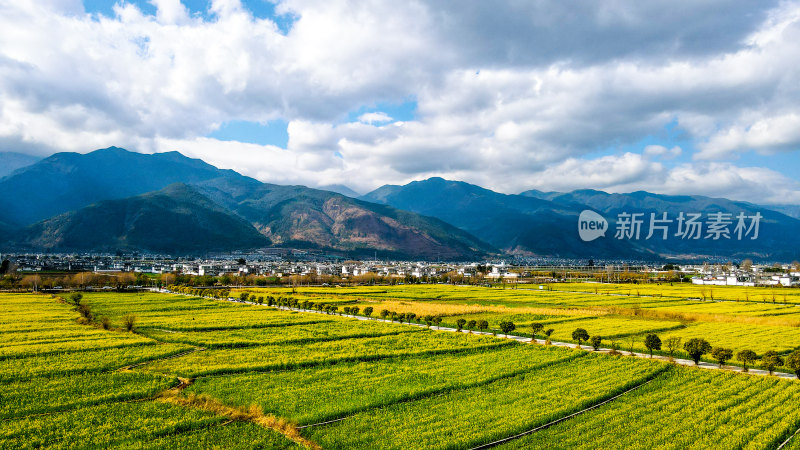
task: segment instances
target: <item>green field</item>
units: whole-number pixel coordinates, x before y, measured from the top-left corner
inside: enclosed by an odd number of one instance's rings
[[[800,346],[800,328],[791,325],[794,306],[739,302],[698,302],[677,298],[613,296],[587,291],[573,293],[437,285],[388,287],[261,289],[259,295],[272,295],[347,306],[374,307],[373,320],[359,320],[332,314],[308,313],[180,295],[100,293],[86,294],[82,302],[91,309],[94,322],[82,321],[74,305],[55,296],[0,293],[0,448],[9,448],[373,448],[468,448],[513,436],[599,404],[605,404],[497,448],[775,448],[800,428],[800,414],[794,406],[800,396],[800,383],[777,378],[676,366],[666,362],[551,346],[524,344],[498,336],[455,333],[375,320],[382,309],[440,315],[444,326],[459,320],[487,320],[495,331],[503,320],[512,320],[519,328],[513,334],[530,335],[530,324],[537,321],[554,330],[552,340],[569,340],[577,327],[621,342],[632,337],[640,349],[642,335],[653,332],[661,336],[704,337],[716,345],[786,352]],[[133,332],[123,328],[123,316],[136,315]],[[108,329],[99,326],[107,316]]]

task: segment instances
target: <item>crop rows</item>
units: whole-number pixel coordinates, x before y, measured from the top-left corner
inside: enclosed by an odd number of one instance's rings
[[[159,450],[163,449],[178,450],[189,450],[219,448],[230,450],[271,449],[275,450],[288,449],[300,449],[301,447],[276,432],[248,422],[234,422],[230,423],[217,424],[187,431],[181,433],[149,438],[145,440],[116,444],[116,448],[130,450]]]
[[[245,374],[197,379],[185,392],[209,395],[231,405],[246,407],[255,404],[265,411],[301,424],[315,423],[338,418],[363,410],[453,389],[480,384],[582,356],[584,353],[565,352],[553,347],[514,345],[486,351],[446,355],[393,358],[376,361],[347,363],[266,374]]]
[[[236,347],[314,342],[350,338],[371,337],[419,331],[415,329],[404,329],[391,324],[376,322],[351,322],[345,327],[343,323],[330,321],[296,325],[286,324],[288,326],[207,331],[170,332],[156,329],[141,331],[153,338],[161,341],[194,345],[207,348]]]
[[[179,353],[192,347],[180,344],[161,344],[76,352],[66,352],[37,357],[33,357],[4,360],[0,361],[0,381],[24,380],[35,377],[45,377],[62,376],[83,373],[109,371],[128,365],[148,360],[161,358]]]
[[[176,384],[174,378],[141,373],[123,372],[111,372],[113,373],[87,374],[50,378],[41,378],[0,384],[0,398],[4,399],[0,405],[0,418],[5,419],[30,415],[47,413],[102,403],[121,401],[150,397]]]
[[[36,416],[4,422],[0,430],[0,448],[36,448],[40,447],[59,448],[101,448],[140,441],[144,442],[155,437],[166,436],[185,431],[201,429],[212,425],[222,423],[223,419],[212,414],[153,401],[129,403],[112,403],[67,411],[45,416]]]
[[[117,300],[105,294],[86,294],[87,300],[97,314],[110,317],[112,321],[119,321],[124,314],[134,314],[137,319],[137,326],[141,328],[157,328],[182,331],[220,330],[234,328],[252,328],[333,321],[333,317],[310,316],[264,308],[255,308],[245,305],[190,297],[158,294],[148,294],[137,300],[138,296],[120,295]]]
[[[800,302],[800,291],[782,288],[761,287],[713,286],[686,284],[669,285],[665,284],[649,284],[641,285],[617,284],[563,283],[549,285],[554,289],[566,291],[575,291],[594,292],[596,288],[599,293],[609,293],[626,295],[631,294],[638,295],[683,298],[701,298],[718,300],[768,302],[772,302],[773,298],[777,302],[789,302],[796,303]]]
[[[35,342],[27,344],[5,345],[0,348],[0,360],[45,355],[56,353],[61,353],[71,351],[83,351],[118,348],[145,345],[153,345],[157,343],[151,339],[137,335],[129,334],[115,333],[119,336],[108,336],[109,332],[106,337],[96,337],[79,339],[65,340],[54,342],[46,342],[42,343],[34,341]]]
[[[345,420],[328,425],[308,429],[307,435],[325,448],[341,449],[350,448],[377,448],[390,449],[421,448],[466,448],[515,434],[599,402],[642,382],[665,368],[660,364],[631,359],[611,359],[589,355],[566,363],[553,365],[512,378],[500,380],[484,386],[449,392],[443,395],[394,405],[381,409],[357,414]],[[584,378],[592,373],[591,383]],[[376,430],[392,430],[388,434]]]
[[[626,395],[625,401],[617,401],[499,448],[554,448],[561,449],[584,448],[670,449],[703,448],[774,448],[794,431],[800,423],[800,414],[795,405],[800,392],[800,384],[767,378],[756,378],[721,372],[683,369],[673,370],[641,389]]]
[[[454,352],[478,348],[499,346],[513,344],[486,337],[437,333],[430,331],[421,330],[417,332],[369,338],[361,338],[303,344],[270,345],[241,349],[216,349],[193,353],[182,358],[154,363],[146,366],[145,370],[193,377],[225,373],[277,370],[311,366],[327,363],[346,361],[368,361],[391,356]]]

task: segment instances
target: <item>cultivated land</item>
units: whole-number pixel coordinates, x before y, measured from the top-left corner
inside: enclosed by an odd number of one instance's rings
[[[496,331],[504,320],[517,325],[512,334],[529,336],[534,321],[553,329],[552,341],[569,341],[576,327],[603,337],[604,347],[618,341],[627,354],[629,339],[642,352],[644,334],[706,339],[714,346],[754,350],[760,355],[770,349],[785,354],[800,346],[800,306],[748,300],[718,302],[723,288],[715,288],[715,300],[698,301],[671,286],[647,286],[632,295],[606,295],[601,289],[620,290],[619,285],[572,285],[550,285],[551,290],[501,289],[442,285],[340,288],[250,289],[246,293],[263,297],[264,305],[241,304],[181,294],[85,294],[78,308],[68,299],[36,294],[0,294],[0,447],[229,448],[470,448],[499,441],[562,419],[559,423],[500,444],[499,448],[776,448],[800,428],[800,381],[678,366],[661,361],[552,346],[527,344],[497,336],[438,331],[386,321],[356,319],[323,312],[300,312],[266,306],[269,301],[308,307],[335,305],[338,310],[373,307],[373,319],[382,311],[440,317],[442,326],[457,326],[459,319],[485,321]],[[122,325],[130,314],[136,316],[132,332]],[[797,438],[783,448],[798,448]]]
[[[689,358],[682,346],[690,338],[704,338],[712,345],[728,348],[736,352],[749,349],[760,355],[771,350],[785,356],[800,346],[800,291],[795,289],[767,288],[713,287],[714,301],[709,298],[709,287],[686,285],[622,285],[590,283],[546,284],[541,291],[537,285],[520,285],[517,289],[438,285],[418,285],[342,288],[319,288],[271,289],[250,289],[246,291],[262,296],[290,296],[297,299],[337,305],[340,313],[345,306],[374,307],[374,317],[382,310],[416,314],[415,321],[427,314],[442,317],[441,326],[456,328],[458,319],[481,321],[486,319],[490,330],[502,334],[499,325],[503,320],[515,323],[514,335],[531,337],[531,323],[540,323],[554,330],[551,339],[555,341],[575,343],[571,336],[575,328],[583,328],[591,335],[601,336],[605,347],[616,344],[620,350],[645,352],[644,336],[654,332],[664,341],[671,337],[681,337],[681,344],[674,357]],[[722,300],[746,295],[750,300]],[[761,297],[774,297],[779,300],[764,302]],[[706,361],[713,361],[710,353],[702,358]],[[702,300],[701,291],[706,292],[707,300]],[[536,338],[545,339],[540,332]],[[666,349],[655,354],[666,354]]]

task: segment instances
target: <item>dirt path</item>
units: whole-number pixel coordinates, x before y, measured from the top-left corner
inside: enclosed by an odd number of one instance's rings
[[[247,408],[238,408],[229,406],[209,396],[191,394],[182,396],[181,391],[191,384],[192,380],[182,380],[182,385],[164,392],[158,400],[163,402],[191,408],[204,410],[229,419],[233,421],[247,421],[268,429],[276,431],[282,434],[288,439],[307,448],[314,449],[322,449],[319,445],[301,436],[297,427],[285,419],[277,417],[271,414],[264,414],[260,407],[254,406]]]

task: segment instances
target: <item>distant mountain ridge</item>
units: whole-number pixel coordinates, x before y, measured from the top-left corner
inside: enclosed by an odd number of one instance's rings
[[[177,152],[150,154],[133,153],[115,146],[85,154],[71,153],[57,153],[0,180],[0,189],[5,195],[0,198],[0,209],[7,212],[10,225],[23,226],[103,200],[125,198],[161,189],[173,183],[191,183],[219,177],[222,171],[200,160],[188,158]]]
[[[563,205],[531,197],[498,193],[472,184],[435,177],[426,180],[413,182],[403,186],[386,185],[360,198],[440,218],[509,253],[528,256],[565,257],[571,258],[594,257],[612,257],[616,255],[625,255],[629,258],[645,258],[651,255],[625,242],[602,240],[587,243],[581,241],[576,233],[564,233],[577,227],[577,218],[583,207],[575,205]]]
[[[17,239],[25,247],[50,251],[72,251],[89,249],[99,251],[133,250],[160,253],[197,253],[243,248],[268,247],[271,242],[244,220],[227,212],[192,187],[178,183],[158,191],[122,199],[106,200],[39,222],[20,231]]]
[[[105,251],[124,250],[184,254],[246,250],[270,246],[310,249],[352,257],[382,256],[386,258],[428,260],[474,260],[495,256],[512,255],[586,259],[741,258],[800,260],[800,220],[764,206],[704,196],[672,196],[640,192],[613,194],[587,189],[567,193],[530,190],[516,195],[499,193],[468,183],[437,178],[413,182],[403,186],[387,185],[358,198],[303,186],[283,186],[266,183],[173,152],[145,155],[113,147],[85,154],[59,153],[0,178],[0,211],[0,251]],[[719,213],[761,218],[758,240],[708,239],[687,240],[670,231],[665,238],[614,238],[622,216],[631,212],[644,220],[667,213],[674,223],[679,213]],[[578,218],[587,209],[608,221],[605,235],[586,242],[578,232]]]
[[[10,152],[0,152],[0,179],[10,174],[19,169],[33,164],[40,160],[41,158],[34,156],[20,153]]]
[[[437,219],[357,200],[340,194],[298,186],[281,186],[263,183],[230,170],[221,170],[200,160],[188,158],[177,152],[146,155],[112,147],[87,154],[59,153],[0,180],[0,190],[5,193],[0,202],[0,208],[8,212],[9,223],[0,226],[12,230],[0,235],[0,248],[55,251],[107,251],[113,249],[140,250],[177,254],[240,250],[274,246],[317,249],[351,255],[375,255],[406,259],[473,259],[495,252],[492,247],[461,230]],[[159,237],[150,239],[141,230],[158,230]]]
[[[654,194],[642,191],[625,194],[611,194],[594,190],[578,190],[568,193],[529,190],[518,195],[500,194],[468,183],[431,178],[402,186],[388,185],[379,188],[361,198],[441,218],[506,251],[518,254],[554,257],[642,259],[672,257],[685,259],[694,257],[739,258],[747,257],[791,260],[800,258],[800,220],[758,205],[702,196],[674,196]],[[675,236],[679,212],[704,214],[720,212],[736,217],[737,213],[746,213],[748,217],[761,214],[761,233],[757,240],[716,240],[703,238],[696,240]],[[648,229],[638,238],[615,239],[619,214],[637,214],[649,223],[651,213],[660,218],[665,211],[671,219],[673,228],[666,239],[647,239]],[[583,210],[590,210],[603,214],[609,225],[605,237],[586,243],[578,237],[578,217]]]

